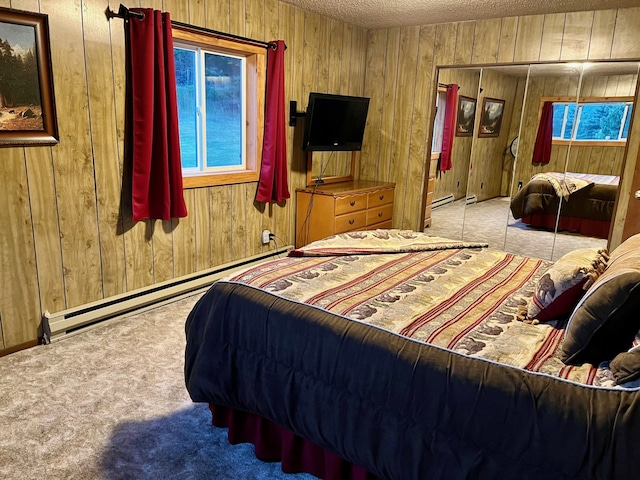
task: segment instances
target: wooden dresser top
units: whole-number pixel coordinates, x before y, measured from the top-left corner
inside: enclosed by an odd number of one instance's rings
[[[325,195],[342,195],[356,193],[362,193],[382,189],[395,187],[395,183],[371,181],[369,180],[356,180],[337,183],[322,184],[315,186],[310,186],[302,188],[298,188],[296,191],[300,192],[313,193]]]

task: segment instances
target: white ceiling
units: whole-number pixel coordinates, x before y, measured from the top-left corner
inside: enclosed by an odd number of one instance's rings
[[[359,26],[369,29],[428,24],[534,14],[596,10],[640,6],[640,0],[283,0],[287,3]]]

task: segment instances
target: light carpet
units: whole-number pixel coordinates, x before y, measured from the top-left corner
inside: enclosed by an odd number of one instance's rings
[[[192,403],[185,388],[183,374],[185,338],[184,321],[199,296],[194,296],[43,346],[39,346],[0,358],[0,479],[204,479],[229,480],[274,479],[304,480],[316,478],[305,474],[291,475],[282,473],[280,463],[264,463],[255,458],[252,444],[232,446],[227,442],[226,429],[212,427],[207,405]]]
[[[608,240],[560,231],[556,234],[552,231],[531,227],[514,218],[509,207],[509,197],[499,197],[465,206],[465,200],[460,200],[432,209],[432,225],[424,230],[427,234],[450,238],[486,242],[491,247],[517,254],[554,261],[572,250],[591,247],[606,248]]]

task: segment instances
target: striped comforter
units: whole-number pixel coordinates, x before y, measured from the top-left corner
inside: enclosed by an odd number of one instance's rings
[[[457,242],[407,231],[393,230],[379,230],[370,232],[356,232],[339,235],[294,251],[292,256],[265,263],[234,275],[229,280],[254,286],[295,301],[310,304],[356,321],[363,322],[408,337],[460,353],[559,377],[580,383],[599,386],[615,386],[606,364],[596,368],[590,365],[575,367],[566,366],[559,360],[558,351],[564,335],[563,321],[534,325],[519,322],[516,318],[519,305],[525,305],[532,294],[535,282],[550,264],[540,260],[486,248],[481,245]]]

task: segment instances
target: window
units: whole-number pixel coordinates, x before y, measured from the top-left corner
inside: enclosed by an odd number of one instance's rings
[[[632,109],[632,100],[613,100],[595,99],[586,99],[578,103],[565,101],[553,103],[553,135],[554,143],[561,143],[568,141],[587,143],[597,143],[601,145],[619,145],[627,140]]]
[[[181,152],[184,187],[193,187],[257,181],[259,176],[264,117],[264,101],[266,58],[266,48],[233,40],[223,39],[205,32],[174,26],[173,30]]]

